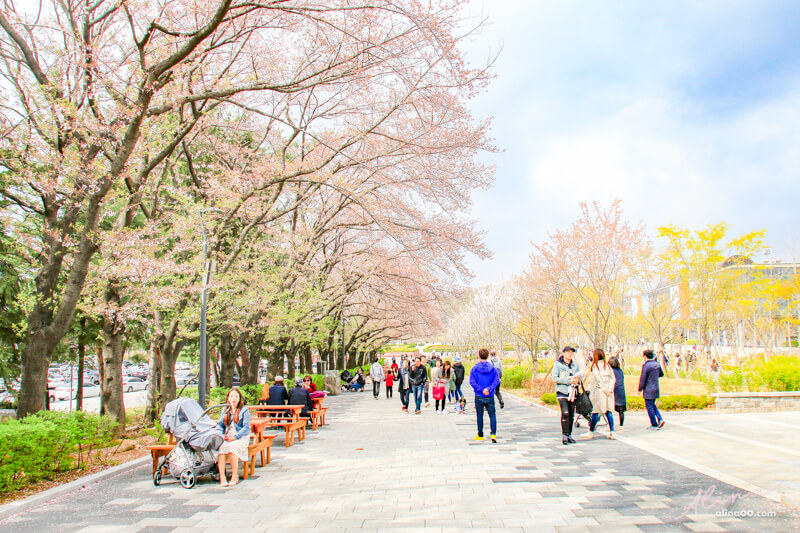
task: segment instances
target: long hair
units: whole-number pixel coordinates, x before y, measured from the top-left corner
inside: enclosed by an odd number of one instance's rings
[[[226,397],[226,404],[227,406],[225,418],[225,426],[227,427],[230,423],[232,417],[235,424],[239,422],[240,413],[244,403],[242,394],[238,388],[232,387],[229,391]],[[239,400],[237,405],[233,414],[231,412],[230,406],[228,402],[231,392],[235,392],[239,395]]]
[[[593,353],[593,360],[589,370],[590,374],[594,367],[599,367],[598,362],[602,360],[605,364],[605,354],[602,349],[596,348]]]

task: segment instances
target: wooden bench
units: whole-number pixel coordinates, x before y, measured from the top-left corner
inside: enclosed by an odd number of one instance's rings
[[[157,469],[158,462],[160,458],[169,454],[175,446],[176,444],[175,440],[172,434],[167,433],[168,439],[167,444],[159,444],[147,446],[146,449],[151,452],[152,460],[152,474],[154,475]]]
[[[294,434],[297,433],[297,440],[302,441],[305,437],[305,419],[299,418],[295,419],[290,419],[270,418],[267,422],[268,427],[279,427],[285,429],[285,446],[288,448],[294,444]]]
[[[256,457],[261,456],[261,465],[262,467],[271,462],[271,444],[276,435],[262,435],[260,436],[253,434],[253,440],[248,446],[248,460],[244,462],[243,477],[246,480],[249,476],[254,474]]]

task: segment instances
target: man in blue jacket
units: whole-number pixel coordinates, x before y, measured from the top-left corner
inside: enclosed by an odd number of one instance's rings
[[[489,353],[487,349],[481,348],[479,351],[479,362],[470,370],[470,382],[475,394],[475,406],[477,417],[478,434],[474,439],[481,441],[484,439],[483,432],[483,410],[486,409],[489,415],[491,432],[490,437],[493,443],[497,443],[496,436],[496,431],[497,427],[495,406],[494,399],[495,392],[500,383],[500,377],[496,368],[488,361]]]
[[[664,376],[663,370],[660,365],[654,358],[654,351],[647,349],[643,354],[645,361],[642,368],[638,390],[643,393],[645,404],[651,425],[650,430],[658,430],[664,426],[664,421],[660,413],[655,404],[655,400],[660,396],[659,383],[659,378]]]

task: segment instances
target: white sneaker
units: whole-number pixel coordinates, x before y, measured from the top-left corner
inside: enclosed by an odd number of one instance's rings
[[[614,432],[612,431],[607,434],[607,438],[613,440],[615,440]]]
[[[429,407],[430,406],[430,402],[426,402],[425,405],[425,407]]]
[[[583,434],[580,437],[587,440],[595,438],[593,432],[588,432]]]

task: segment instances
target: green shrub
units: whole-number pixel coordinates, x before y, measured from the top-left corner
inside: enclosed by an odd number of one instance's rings
[[[762,357],[756,357],[744,362],[741,366],[721,372],[715,379],[711,378],[704,379],[712,389],[724,392],[771,391],[779,392],[800,390],[800,359],[792,356],[773,356],[765,362]]]
[[[512,366],[504,368],[500,386],[507,388],[521,388],[524,386],[525,382],[531,379],[533,374],[533,367],[526,365],[521,365],[517,366]]]
[[[657,402],[659,409],[667,411],[671,410],[690,409],[703,409],[714,404],[714,398],[706,396],[682,395],[674,395],[660,398]],[[639,396],[631,396],[627,398],[627,410],[644,410],[645,406],[644,399]],[[541,396],[542,403],[556,406],[558,402],[555,393],[546,393]]]
[[[42,412],[25,418],[21,421],[10,420],[0,424],[0,492],[6,492],[18,489],[31,482],[48,478],[54,473],[76,468],[82,467],[81,454],[112,444],[116,422],[108,417],[84,413]]]
[[[787,391],[796,391],[800,390],[800,358],[789,356],[773,356],[766,362],[760,360],[754,369],[761,379],[766,390],[782,392]]]

